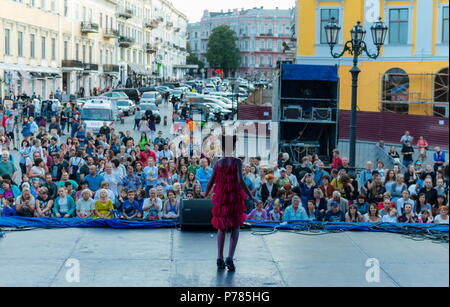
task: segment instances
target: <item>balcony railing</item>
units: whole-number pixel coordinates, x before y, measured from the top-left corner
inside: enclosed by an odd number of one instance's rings
[[[103,71],[106,72],[118,72],[116,73],[120,72],[120,68],[119,65],[108,64],[104,64],[103,67]]]
[[[122,36],[120,36],[118,42],[120,47],[129,48],[134,42],[133,38]]]
[[[129,9],[120,8],[116,13],[117,17],[121,18],[128,19],[133,17],[133,10]]]
[[[81,32],[84,33],[98,33],[99,29],[99,25],[95,23],[87,22],[82,22],[81,25]]]
[[[105,29],[104,32],[104,38],[116,38],[120,37],[120,33],[119,30],[113,29]]]
[[[75,68],[84,68],[84,66],[82,62],[77,60],[62,60],[62,67]]]
[[[98,64],[86,63],[82,64],[84,65],[84,70],[87,71],[98,71]]]
[[[158,27],[159,23],[157,20],[154,20],[148,19],[144,21],[144,27],[150,29],[154,29]]]
[[[155,45],[148,43],[147,42],[144,46],[144,50],[148,53],[156,53],[157,51],[157,49]]]

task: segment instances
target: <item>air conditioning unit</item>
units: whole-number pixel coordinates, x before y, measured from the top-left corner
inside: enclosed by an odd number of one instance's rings
[[[301,107],[297,106],[289,106],[283,108],[283,119],[288,120],[286,119],[295,120],[299,120],[303,117],[302,116],[303,111]]]
[[[313,120],[324,121],[332,121],[332,109],[330,108],[313,108],[313,112],[312,110],[313,116]]]

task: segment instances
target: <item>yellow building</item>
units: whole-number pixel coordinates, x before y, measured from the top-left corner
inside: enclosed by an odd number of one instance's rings
[[[449,7],[449,0],[407,0],[401,1],[383,0],[298,0],[297,33],[298,37],[297,64],[339,65],[340,85],[340,109],[351,110],[351,76],[352,56],[348,54],[339,59],[332,59],[325,35],[324,27],[333,16],[341,27],[339,40],[342,44],[335,47],[335,52],[341,51],[345,42],[350,41],[350,31],[359,19],[367,31],[366,41],[371,52],[376,53],[369,28],[381,15],[389,30],[380,58],[373,60],[364,56],[360,58],[359,66],[361,70],[359,77],[358,98],[358,111],[376,112],[380,111],[421,115],[448,116],[448,77]]]

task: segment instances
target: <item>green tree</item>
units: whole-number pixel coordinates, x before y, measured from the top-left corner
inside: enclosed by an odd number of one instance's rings
[[[209,64],[210,68],[219,69],[223,69],[227,77],[230,72],[238,68],[240,64],[240,51],[237,46],[237,42],[238,38],[235,32],[227,26],[221,26],[214,28],[209,38],[206,58],[207,57]]]
[[[199,59],[195,53],[193,53],[189,43],[187,45],[187,51],[189,55],[188,54],[187,60],[187,64],[190,65],[198,65],[199,67],[199,69],[201,69],[205,67],[205,63]]]

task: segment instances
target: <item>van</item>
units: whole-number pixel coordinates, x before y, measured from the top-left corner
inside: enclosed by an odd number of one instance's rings
[[[86,124],[86,130],[92,130],[94,134],[98,133],[104,122],[107,122],[108,126],[113,127],[115,121],[119,120],[119,112],[116,101],[112,100],[102,99],[89,99],[85,104],[82,109],[81,114],[81,118]]]

